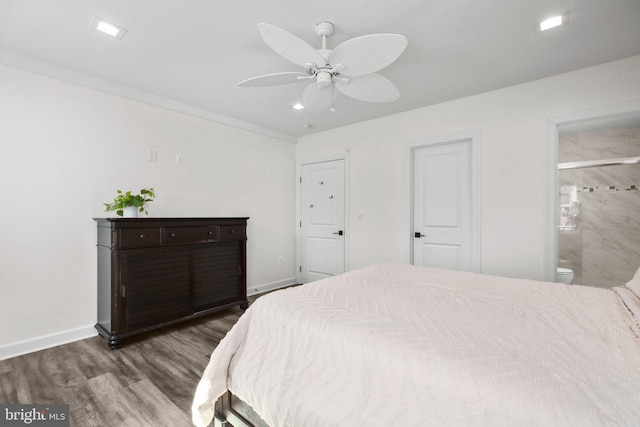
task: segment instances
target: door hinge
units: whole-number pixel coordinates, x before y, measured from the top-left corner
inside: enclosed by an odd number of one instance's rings
[[[302,272],[302,268],[303,267],[299,266],[299,271]]]
[[[126,287],[123,285],[120,286],[120,290],[121,298],[127,297],[126,296]]]
[[[302,225],[302,221],[299,222],[299,226],[301,229]]]
[[[242,266],[238,266],[238,275],[242,275]]]
[[[299,180],[299,182],[302,183],[302,178],[300,175]]]

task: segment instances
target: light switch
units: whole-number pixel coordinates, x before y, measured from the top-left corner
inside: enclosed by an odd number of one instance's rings
[[[148,161],[151,162],[157,162],[157,151],[155,150],[148,150]]]

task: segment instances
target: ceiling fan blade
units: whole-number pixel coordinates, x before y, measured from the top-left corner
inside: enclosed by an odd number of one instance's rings
[[[326,60],[308,43],[294,35],[273,25],[259,22],[258,27],[259,33],[267,45],[282,56],[297,65],[303,66],[307,63],[315,63],[317,67],[322,67],[326,65]]]
[[[333,64],[342,63],[345,67],[344,74],[351,77],[358,76],[375,72],[387,66],[396,60],[402,53],[405,49],[408,43],[407,39],[403,35],[397,34],[372,34],[354,38],[340,44],[329,54],[329,63]]]
[[[331,85],[323,85],[317,82],[310,85],[303,91],[302,102],[306,110],[315,113],[326,110],[330,108],[337,95],[337,91],[333,90]]]
[[[238,83],[238,86],[247,87],[260,87],[282,85],[296,83],[303,80],[297,77],[308,77],[307,73],[295,72],[282,72],[280,73],[276,73],[258,76],[244,80]]]
[[[393,82],[378,74],[372,73],[353,78],[346,83],[339,81],[336,82],[336,89],[345,95],[362,101],[373,102],[390,102],[398,99],[401,94]]]

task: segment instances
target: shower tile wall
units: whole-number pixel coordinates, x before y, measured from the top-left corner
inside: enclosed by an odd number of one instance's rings
[[[629,280],[640,265],[640,164],[564,170],[559,171],[559,188],[566,191],[558,191],[558,206],[566,206],[571,203],[569,189],[575,188],[574,193],[577,197],[578,212],[573,223],[567,223],[567,216],[558,211],[558,267],[573,268],[575,277],[573,283],[603,287],[621,286]],[[559,137],[559,163],[566,162],[640,156],[640,127],[611,129],[564,134]],[[575,226],[562,227],[567,224]]]

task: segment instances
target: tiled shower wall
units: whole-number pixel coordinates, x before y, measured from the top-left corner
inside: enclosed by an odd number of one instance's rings
[[[603,287],[619,286],[628,282],[640,265],[640,179],[640,165],[607,166],[559,171],[558,211],[558,267],[573,268],[575,277],[573,283]],[[560,135],[558,158],[559,163],[568,162],[640,156],[640,127],[582,132]],[[563,213],[560,207],[569,205],[572,198],[577,198],[578,203],[573,203],[575,219],[568,222],[568,208]]]

